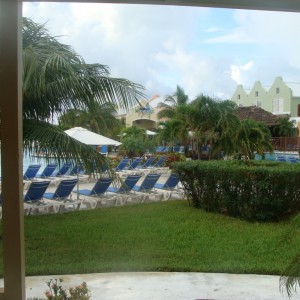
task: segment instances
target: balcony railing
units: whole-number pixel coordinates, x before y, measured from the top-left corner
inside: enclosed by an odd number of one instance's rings
[[[291,152],[300,150],[300,137],[274,137],[270,140],[274,150],[285,151],[291,151]]]

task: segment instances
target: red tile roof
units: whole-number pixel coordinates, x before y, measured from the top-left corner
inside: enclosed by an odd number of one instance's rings
[[[288,115],[287,114],[283,115],[275,115],[261,108],[254,106],[250,106],[252,107],[238,107],[237,110],[237,115],[241,120],[248,119],[252,119],[256,121],[264,123],[269,127],[271,127],[277,125],[280,118],[288,117]]]

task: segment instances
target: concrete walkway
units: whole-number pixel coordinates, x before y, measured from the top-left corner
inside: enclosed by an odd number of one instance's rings
[[[287,295],[282,295],[279,290],[279,276],[254,275],[221,274],[219,273],[173,273],[151,272],[147,273],[101,273],[81,275],[46,276],[26,277],[26,297],[44,297],[44,293],[47,289],[46,281],[56,278],[63,278],[63,288],[75,287],[83,282],[87,282],[88,287],[91,292],[92,300],[173,300],[242,300],[277,300],[288,299]],[[300,299],[296,295],[293,299]],[[3,279],[0,283],[3,287]]]

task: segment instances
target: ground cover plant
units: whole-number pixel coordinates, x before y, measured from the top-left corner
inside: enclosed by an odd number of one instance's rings
[[[286,240],[286,233],[290,225],[286,222],[276,223],[251,223],[226,216],[202,211],[194,208],[185,201],[178,201],[167,202],[74,212],[63,214],[25,217],[25,231],[26,275],[51,275],[102,272],[133,271],[175,271],[245,273],[268,274],[282,274],[288,264],[296,255],[300,245],[300,240],[295,238]],[[1,260],[0,272],[3,277],[3,268]]]

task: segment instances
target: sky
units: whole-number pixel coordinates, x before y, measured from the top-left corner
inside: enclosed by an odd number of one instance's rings
[[[181,86],[192,101],[197,95],[204,94],[219,99],[230,99],[239,83],[248,89],[258,80],[265,86],[270,86],[276,77],[281,76],[285,82],[300,82],[300,15],[296,13],[274,12],[212,8],[119,4],[89,4],[24,2],[23,7],[23,15],[38,23],[44,23],[51,34],[57,37],[60,42],[70,45],[89,63],[99,63],[109,66],[111,76],[129,79],[144,86],[147,99],[159,94],[160,98],[174,94],[177,85]]]

